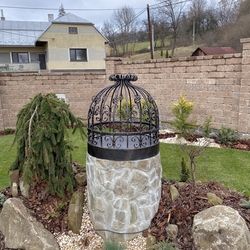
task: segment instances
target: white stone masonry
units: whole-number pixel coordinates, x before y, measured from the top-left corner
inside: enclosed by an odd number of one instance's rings
[[[86,166],[87,172],[88,194],[88,204],[90,212],[90,217],[94,227],[101,236],[105,238],[114,238],[125,241],[142,234],[134,232],[142,231],[148,228],[158,208],[161,196],[161,186],[162,168],[160,160],[160,154],[153,157],[141,160],[131,161],[113,161],[96,158],[88,154]]]

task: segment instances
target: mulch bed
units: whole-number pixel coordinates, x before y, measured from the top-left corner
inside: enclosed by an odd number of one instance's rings
[[[250,210],[240,207],[241,199],[246,199],[242,194],[226,188],[221,184],[214,181],[210,181],[206,183],[197,182],[196,187],[193,187],[192,182],[188,182],[183,185],[179,185],[177,181],[162,181],[162,195],[158,211],[152,221],[150,230],[152,235],[156,237],[157,241],[163,241],[168,239],[164,228],[170,223],[178,225],[178,233],[177,237],[174,241],[174,243],[178,249],[187,250],[193,250],[195,249],[192,238],[192,224],[194,215],[212,206],[208,202],[206,194],[211,191],[223,200],[223,205],[229,206],[238,211],[240,215],[244,218],[250,231]],[[68,230],[66,220],[69,203],[70,194],[67,194],[64,200],[49,194],[44,194],[44,185],[40,184],[31,188],[29,200],[21,196],[20,197],[26,206],[33,211],[33,215],[51,232],[67,232]],[[234,145],[230,145],[230,147],[243,150],[250,150],[250,141],[242,141],[237,141]],[[179,197],[174,201],[171,200],[169,191],[170,185],[175,185],[179,192]],[[0,234],[0,250],[6,249],[8,248],[4,248],[4,237]],[[10,192],[10,188],[1,191],[7,198],[11,197]],[[143,236],[147,236],[147,232],[145,232]],[[62,208],[60,204],[63,204]]]
[[[170,223],[178,225],[178,236],[174,242],[178,249],[188,250],[195,249],[192,238],[192,223],[194,215],[212,206],[208,201],[206,194],[209,192],[213,192],[223,200],[223,205],[230,206],[239,212],[239,213],[245,220],[250,231],[250,211],[240,206],[241,202],[241,199],[245,199],[242,194],[226,188],[220,183],[212,181],[205,183],[198,182],[194,189],[192,182],[187,182],[182,186],[174,181],[162,181],[162,195],[158,211],[151,223],[151,234],[155,236],[158,241],[163,241],[168,239],[164,228]],[[68,228],[65,222],[67,215],[68,206],[67,197],[65,197],[65,202],[63,207],[59,213],[58,208],[58,205],[64,202],[57,197],[48,194],[44,196],[42,194],[44,190],[43,185],[38,185],[31,189],[30,200],[20,196],[26,206],[33,211],[33,215],[51,232],[68,232]],[[171,200],[169,189],[171,185],[175,185],[181,195],[174,201]],[[3,236],[0,233],[0,248],[1,250],[5,249]],[[3,193],[8,197],[10,197],[10,189],[6,188]],[[54,217],[53,215],[57,210],[58,212]],[[143,236],[147,236],[147,232],[145,232]]]
[[[214,193],[223,200],[223,205],[231,207],[239,212],[239,213],[245,220],[249,229],[250,229],[250,211],[240,206],[241,202],[241,199],[245,199],[242,194],[226,188],[221,184],[215,181],[211,181],[206,183],[197,183],[195,188],[191,182],[189,182],[182,186],[179,186],[177,182],[163,182],[162,187],[162,197],[160,202],[159,209],[152,222],[152,226],[156,224],[151,230],[152,235],[156,236],[157,241],[163,241],[168,239],[165,230],[165,228],[169,223],[178,225],[178,236],[174,242],[178,249],[188,250],[195,249],[192,237],[192,224],[194,215],[212,206],[208,201],[206,193],[210,192]],[[169,192],[170,184],[175,185],[181,195],[173,203]]]

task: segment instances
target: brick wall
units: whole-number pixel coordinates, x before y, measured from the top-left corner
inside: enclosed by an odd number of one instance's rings
[[[72,72],[68,73],[24,74],[0,74],[0,130],[10,127],[15,127],[16,120],[16,116],[21,107],[25,104],[38,93],[47,93],[52,92],[66,95],[66,99],[75,115],[86,118],[89,106],[91,102],[91,98],[103,88],[114,83],[108,80],[109,75],[116,73],[119,74],[136,74],[138,78],[137,82],[132,83],[142,87],[148,91],[156,101],[159,109],[160,117],[160,121],[168,121],[172,119],[171,110],[171,104],[176,101],[181,93],[185,93],[188,100],[194,102],[194,107],[193,118],[197,119],[198,123],[202,124],[205,118],[211,115],[213,119],[212,127],[220,129],[222,124],[243,133],[250,133],[250,83],[248,83],[250,78],[250,38],[240,40],[243,44],[243,53],[220,56],[205,56],[185,58],[178,58],[129,62],[125,62],[118,58],[110,58],[106,59],[106,73],[99,72],[87,73]]]

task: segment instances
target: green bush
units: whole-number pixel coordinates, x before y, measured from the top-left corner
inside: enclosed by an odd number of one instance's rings
[[[182,182],[186,182],[189,178],[189,170],[186,164],[186,162],[184,158],[185,157],[182,157],[181,164],[181,180]]]
[[[166,52],[166,53],[165,57],[168,58],[169,58],[169,54],[167,49]]]
[[[240,206],[247,209],[250,209],[250,202],[246,200],[242,199],[239,201],[241,201]]]
[[[225,145],[231,145],[239,138],[238,133],[229,127],[226,127],[222,125],[221,129],[216,133],[216,137],[217,137],[219,143]]]
[[[175,118],[170,123],[171,127],[177,132],[179,132],[182,137],[187,138],[192,137],[193,134],[195,129],[196,121],[197,120],[190,120],[189,117],[191,114],[193,110],[193,106],[194,106],[193,102],[188,102],[185,97],[183,93],[179,98],[179,99],[177,103],[173,103],[171,111]]]
[[[105,240],[104,243],[104,250],[125,250],[126,248],[125,246],[121,244],[116,240],[112,239],[107,239],[109,240]]]
[[[134,111],[135,107],[135,104],[133,102],[127,101],[123,100],[125,101],[122,101],[120,105],[118,107],[116,111],[116,113],[119,118],[120,119],[126,121],[132,119],[136,114],[135,109]]]
[[[173,243],[171,243],[167,241],[163,241],[156,243],[156,244],[149,248],[147,249],[160,250],[174,250],[176,249]]]
[[[209,116],[208,118],[207,116],[204,122],[204,124],[202,128],[203,135],[208,138],[210,137],[211,132],[211,128],[212,116]]]
[[[6,128],[4,131],[5,134],[10,134],[14,133],[15,130],[11,128]]]
[[[41,94],[36,95],[33,99],[20,110],[17,116],[16,130],[14,140],[17,144],[17,154],[15,160],[11,165],[10,170],[19,169],[22,174],[24,181],[32,185],[38,184],[43,181],[46,183],[46,188],[50,191],[52,195],[57,195],[63,197],[66,191],[73,191],[74,183],[75,182],[73,172],[71,154],[73,148],[68,138],[67,132],[69,127],[73,128],[73,134],[77,128],[80,130],[82,138],[85,133],[83,129],[84,125],[80,118],[75,117],[70,111],[69,106],[64,102],[58,99],[56,95],[52,93],[44,96]]]
[[[5,198],[4,194],[0,193],[0,206],[1,208],[6,200],[6,196]]]

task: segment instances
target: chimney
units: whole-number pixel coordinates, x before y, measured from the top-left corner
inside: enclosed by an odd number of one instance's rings
[[[3,14],[3,10],[1,8],[1,20],[4,21],[5,19],[4,15]]]
[[[54,20],[54,15],[52,14],[48,14],[48,21],[51,22]]]

